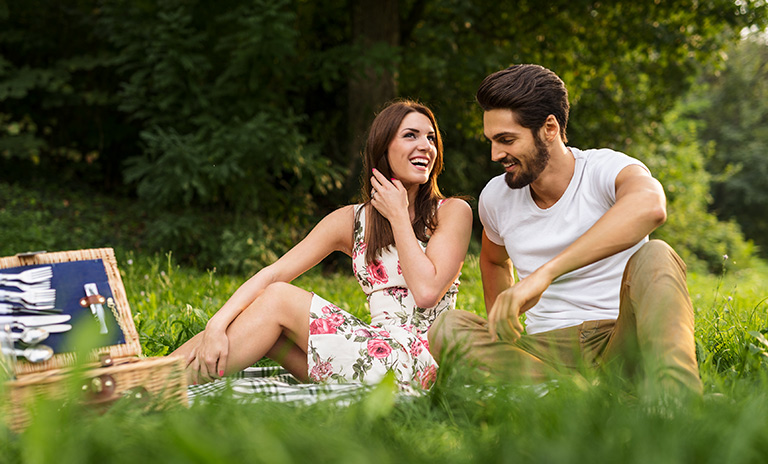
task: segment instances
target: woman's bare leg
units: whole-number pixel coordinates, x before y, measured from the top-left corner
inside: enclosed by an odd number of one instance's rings
[[[203,332],[199,332],[183,344],[168,356],[175,356],[182,357],[186,360],[193,348],[197,346],[200,342],[203,336]]]
[[[308,373],[308,363],[307,352],[303,350],[283,334],[279,339],[270,351],[265,355],[269,358],[279,363],[295,377],[301,381],[305,382],[309,380]]]
[[[229,351],[224,372],[228,375],[250,366],[266,355],[284,358],[278,361],[300,380],[307,380],[307,354],[309,327],[309,311],[312,297],[311,293],[287,283],[275,283],[268,286],[261,295],[236,318],[226,330],[229,343]],[[200,342],[202,333],[196,335],[171,354],[187,358],[191,352]]]

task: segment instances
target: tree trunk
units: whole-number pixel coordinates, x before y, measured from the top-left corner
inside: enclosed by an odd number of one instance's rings
[[[367,130],[376,113],[387,102],[395,98],[397,94],[396,69],[394,63],[377,63],[386,71],[377,71],[373,66],[360,70],[353,70],[350,77],[348,91],[349,163],[349,174],[344,188],[353,198],[359,189],[358,178],[361,167],[361,159],[360,154],[364,146]],[[367,49],[374,44],[382,42],[394,47],[400,43],[398,0],[353,0],[352,21],[353,42]]]

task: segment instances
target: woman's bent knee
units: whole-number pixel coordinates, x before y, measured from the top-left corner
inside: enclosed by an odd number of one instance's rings
[[[280,298],[290,294],[297,288],[293,285],[285,282],[273,282],[266,287],[263,292],[260,296],[260,298]]]

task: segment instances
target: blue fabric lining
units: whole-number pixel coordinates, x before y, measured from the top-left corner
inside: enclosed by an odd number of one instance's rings
[[[106,325],[108,330],[108,334],[100,334],[98,324],[89,307],[83,307],[79,304],[81,299],[86,296],[84,288],[85,283],[95,283],[98,289],[98,293],[106,299],[114,299],[105,269],[103,261],[97,259],[80,261],[24,266],[1,269],[0,274],[9,273],[18,273],[28,269],[50,266],[53,272],[50,286],[56,290],[56,299],[55,308],[63,310],[63,314],[68,314],[73,317],[68,323],[72,324],[75,329],[88,324],[92,327],[93,336],[98,342],[99,346],[107,346],[126,343],[124,335],[107,304],[103,304]],[[51,334],[44,344],[51,346],[57,352],[76,351],[76,342],[69,336],[73,331],[67,333]],[[16,287],[0,285],[0,289],[11,291],[18,291]]]

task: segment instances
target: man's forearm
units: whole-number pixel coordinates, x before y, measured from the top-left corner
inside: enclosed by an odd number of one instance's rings
[[[489,314],[499,294],[503,291],[512,286],[514,282],[514,277],[512,271],[511,260],[504,263],[494,263],[484,260],[481,255],[480,263],[486,311]]]
[[[620,198],[612,208],[578,239],[540,269],[552,280],[568,272],[575,270],[632,247],[665,221],[666,217],[663,195],[653,191],[641,190],[632,192]]]

